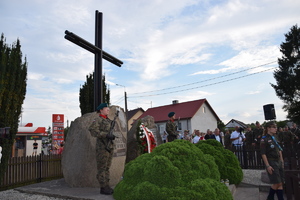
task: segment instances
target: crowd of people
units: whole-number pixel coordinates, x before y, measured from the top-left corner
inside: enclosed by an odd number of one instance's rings
[[[171,122],[175,114],[169,119],[169,124],[173,123],[173,127],[164,133],[163,138],[164,143],[170,141],[168,136],[170,132],[172,136],[171,142],[175,139],[181,139],[189,141],[192,143],[197,143],[202,140],[215,139],[221,143],[224,147],[229,149],[235,146],[242,146],[244,145],[250,147],[250,146],[259,148],[262,136],[263,138],[265,128],[257,121],[255,124],[255,128],[252,129],[251,126],[246,127],[245,129],[241,127],[237,126],[235,127],[234,131],[226,129],[224,133],[217,128],[213,131],[207,129],[206,133],[195,129],[191,134],[189,130],[184,130],[183,134],[181,134],[177,131],[175,121]],[[281,127],[276,131],[275,136],[277,139],[278,145],[279,143],[282,148],[300,145],[300,130],[295,122],[292,127],[286,126],[282,128]]]
[[[56,141],[54,143],[44,144],[43,143],[41,152],[43,155],[58,154],[62,154],[62,153],[64,149],[64,144],[62,141],[59,145]]]
[[[300,130],[295,122],[291,128],[287,126],[277,129],[277,125],[275,121],[269,121],[263,126],[257,121],[253,130],[249,125],[245,131],[243,127],[236,126],[234,131],[226,130],[224,135],[217,127],[213,132],[208,129],[206,133],[195,130],[190,135],[189,130],[185,130],[182,136],[179,135],[175,121],[175,113],[173,112],[168,114],[169,119],[166,125],[166,131],[163,138],[164,142],[170,142],[176,139],[181,139],[189,141],[192,143],[197,143],[202,140],[214,139],[220,142],[225,148],[232,149],[244,149],[240,147],[252,147],[260,150],[260,153],[255,152],[258,159],[265,167],[271,184],[267,200],[273,200],[276,193],[278,200],[283,200],[284,167],[283,152],[286,148],[290,148],[296,151],[300,149]],[[246,161],[246,164],[250,159],[249,158],[253,156],[252,153],[243,155],[243,151],[235,151],[236,154],[240,162]]]

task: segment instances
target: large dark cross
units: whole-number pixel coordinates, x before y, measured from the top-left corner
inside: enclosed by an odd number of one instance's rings
[[[96,9],[95,26],[95,45],[92,44],[80,37],[73,33],[68,31],[67,29],[65,32],[65,39],[66,39],[91,52],[95,54],[94,67],[94,106],[95,110],[100,103],[103,103],[103,99],[102,66],[102,58],[120,67],[123,63],[122,61],[116,58],[102,50],[102,34],[103,14],[97,10]]]

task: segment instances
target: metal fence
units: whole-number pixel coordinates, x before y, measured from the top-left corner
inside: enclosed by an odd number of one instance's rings
[[[285,181],[285,191],[288,200],[296,200],[300,199],[300,150],[299,146],[294,146],[290,145],[292,146],[285,147],[282,152],[284,161]],[[251,146],[237,146],[228,148],[237,156],[240,163],[241,169],[265,169],[265,166],[261,157],[260,151],[259,147]]]
[[[0,190],[5,190],[10,188],[14,188],[19,186],[31,184],[54,179],[62,178],[63,176],[61,166],[61,155],[37,155],[39,156],[14,157],[10,158],[6,172],[0,186]]]

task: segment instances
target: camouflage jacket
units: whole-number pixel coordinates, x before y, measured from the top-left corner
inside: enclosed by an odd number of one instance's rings
[[[261,128],[257,128],[253,129],[253,135],[254,141],[256,144],[260,144],[260,141],[263,134],[263,129]]]
[[[178,135],[177,131],[177,127],[176,123],[170,120],[168,120],[168,122],[166,124],[166,132],[170,135],[176,135],[176,136]]]
[[[247,131],[245,134],[246,139],[245,142],[247,145],[252,145],[250,144],[254,143],[253,131]]]
[[[99,116],[99,117],[94,118],[93,122],[92,123],[89,128],[89,130],[92,136],[101,139],[105,139],[107,134],[109,133],[111,126],[111,122],[113,121],[108,118],[104,118]]]
[[[290,144],[294,139],[294,138],[291,132],[289,131],[283,131],[285,132],[280,132],[278,135],[279,140],[281,143]]]

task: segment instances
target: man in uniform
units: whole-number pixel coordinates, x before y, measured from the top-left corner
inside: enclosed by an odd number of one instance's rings
[[[226,129],[224,139],[224,144],[226,149],[231,149],[231,141],[230,140],[231,134],[228,129],[227,131]]]
[[[175,117],[175,112],[170,112],[168,115],[169,119],[166,124],[166,131],[168,134],[167,138],[169,143],[170,142],[171,142],[178,138],[177,126],[175,122],[174,123]]]
[[[109,113],[110,110],[107,104],[108,103],[101,103],[97,108],[97,113],[99,113],[99,117],[98,115],[93,121],[89,129],[90,132],[93,137],[97,137],[96,148],[97,175],[97,180],[99,181],[100,187],[100,193],[102,194],[109,195],[113,194],[113,189],[109,187],[109,182],[110,178],[109,169],[111,165],[112,161],[113,153],[114,146],[112,141],[108,147],[110,149],[110,153],[106,148],[108,144],[109,140],[114,140],[116,136],[112,135],[109,135],[112,120],[111,120],[107,117]]]
[[[283,136],[284,132],[282,127],[279,127],[277,133],[278,142],[283,148]]]
[[[299,141],[300,137],[300,129],[298,128],[296,123],[293,123],[293,128],[292,126],[291,131],[294,137],[294,148],[296,152],[299,148],[300,143],[299,145],[299,143],[300,139]]]
[[[254,142],[256,147],[259,147],[260,145],[260,141],[263,134],[263,129],[258,121],[256,121],[256,128],[254,128],[253,132]]]
[[[250,147],[253,146],[254,141],[253,132],[250,126],[249,127],[248,125],[247,130],[245,134],[246,140],[245,138],[245,143],[246,147]]]
[[[292,146],[294,138],[291,132],[291,130],[290,132],[288,126],[285,126],[284,131],[282,137],[282,139],[283,147],[287,148]]]

